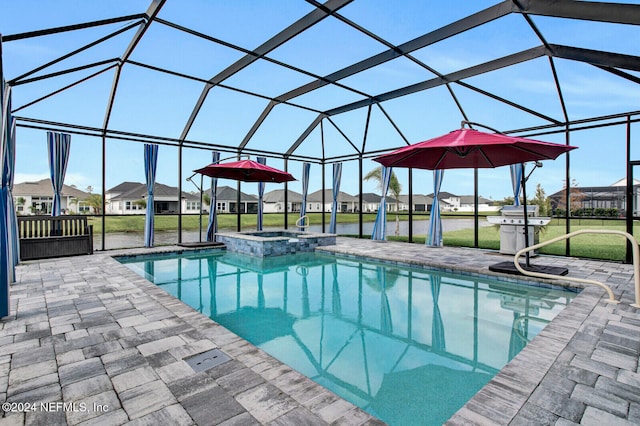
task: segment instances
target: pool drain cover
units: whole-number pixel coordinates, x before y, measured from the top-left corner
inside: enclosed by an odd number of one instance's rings
[[[201,372],[213,368],[230,360],[231,358],[227,355],[218,349],[214,349],[209,351],[193,356],[185,360],[190,367],[197,372]]]

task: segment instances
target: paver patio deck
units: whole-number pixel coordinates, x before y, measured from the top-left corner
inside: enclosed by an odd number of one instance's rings
[[[121,265],[111,257],[124,252],[102,252],[94,255],[24,263],[17,267],[17,281],[11,288],[12,315],[0,321],[0,402],[37,404],[36,411],[16,410],[2,414],[0,425],[9,424],[181,424],[271,424],[275,425],[324,424],[349,425],[380,424],[379,421],[276,360]],[[640,424],[640,310],[630,306],[634,297],[632,265],[588,260],[541,256],[532,262],[569,268],[571,276],[588,277],[608,283],[622,304],[606,304],[604,290],[594,287],[583,290],[528,346],[448,421],[451,425],[483,424],[617,425]],[[321,250],[377,258],[402,264],[434,265],[453,270],[489,274],[489,265],[509,258],[490,251],[458,248],[428,248],[422,245],[338,238],[338,244]],[[184,359],[217,347],[233,360],[205,372],[195,372]],[[182,250],[176,246],[150,249],[126,250],[126,254]],[[48,412],[38,404],[47,403]]]

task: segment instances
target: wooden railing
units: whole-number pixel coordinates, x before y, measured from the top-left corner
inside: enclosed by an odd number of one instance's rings
[[[88,223],[86,216],[18,216],[18,233],[20,241],[20,260],[28,260],[87,254],[93,254],[93,228]]]

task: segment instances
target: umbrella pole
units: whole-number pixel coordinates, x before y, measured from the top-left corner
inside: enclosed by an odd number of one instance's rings
[[[199,242],[202,242],[202,223],[203,203],[203,179],[204,175],[201,174],[200,189],[200,199],[199,220]]]
[[[524,235],[525,247],[529,247],[530,243],[529,243],[528,220],[527,204],[526,185],[527,178],[525,176],[525,165],[526,164],[522,163],[522,178],[521,176],[522,184],[523,201],[524,217]],[[526,267],[530,267],[530,253],[528,250],[525,254],[526,263]]]

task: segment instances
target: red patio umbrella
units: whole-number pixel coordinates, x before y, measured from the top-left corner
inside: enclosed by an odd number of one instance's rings
[[[297,180],[289,173],[267,166],[251,160],[242,160],[228,163],[214,163],[193,171],[211,177],[224,178],[248,182],[269,182],[280,183]]]
[[[472,129],[462,128],[426,141],[404,147],[390,153],[381,155],[373,160],[387,167],[402,167],[434,170],[439,169],[470,168],[490,168],[526,162],[553,159],[578,147],[546,142],[515,136],[511,136],[498,133],[487,133]],[[524,202],[524,208],[526,213],[526,178],[523,170],[522,177],[522,183]],[[528,229],[528,215],[524,214],[524,230]],[[526,269],[533,269],[529,264],[529,255],[527,251],[526,262]],[[525,245],[529,247],[528,234],[525,230]],[[512,272],[511,268],[502,272]]]
[[[572,146],[546,142],[514,136],[487,133],[472,129],[459,129],[438,137],[401,148],[393,152],[382,155],[373,159],[387,167],[407,167],[432,170],[439,169],[470,168],[491,168],[525,162],[551,159],[555,159],[561,154],[576,148]]]

